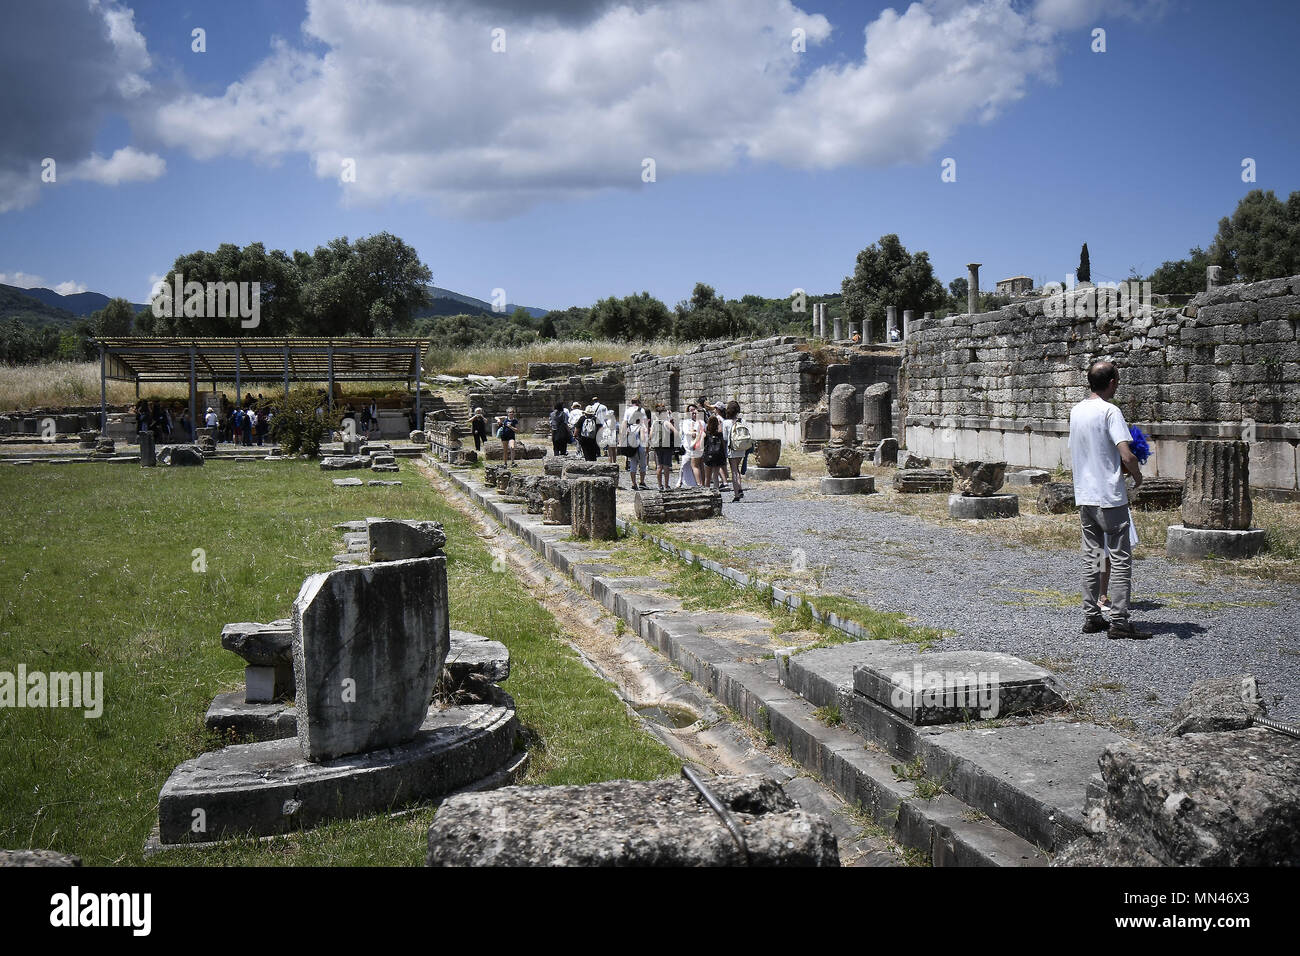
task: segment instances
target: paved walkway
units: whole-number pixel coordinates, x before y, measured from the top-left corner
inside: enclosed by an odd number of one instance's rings
[[[1144,642],[1109,640],[1105,634],[1082,635],[1078,596],[1082,560],[1077,551],[1038,549],[998,543],[996,536],[943,527],[914,516],[871,509],[850,497],[816,496],[816,481],[750,484],[744,501],[733,505],[726,494],[723,518],[671,526],[672,533],[727,549],[771,577],[810,593],[841,593],[880,610],[905,612],[919,623],[955,632],[936,647],[1003,651],[1048,666],[1074,691],[1088,693],[1094,714],[1130,717],[1142,732],[1158,732],[1194,680],[1246,672],[1255,674],[1271,713],[1284,719],[1300,717],[1300,635],[1297,621],[1300,587],[1223,576],[1206,583],[1204,572],[1165,560],[1162,542],[1139,547],[1134,574],[1134,620],[1156,637]],[[805,555],[808,571],[795,575],[796,549]]]

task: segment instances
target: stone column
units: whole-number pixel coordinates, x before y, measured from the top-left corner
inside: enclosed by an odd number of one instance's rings
[[[981,263],[968,263],[968,314],[977,314],[979,295],[979,270]]]
[[[848,323],[848,330],[849,338],[851,339],[856,335],[858,335],[859,329],[859,324],[853,320]]]
[[[893,341],[893,336],[897,328],[897,307],[892,305],[887,307],[886,312],[886,341],[889,342]]]
[[[1186,466],[1182,515],[1185,526],[1192,528],[1231,530],[1243,530],[1251,528],[1252,504],[1249,489],[1249,444],[1243,441],[1189,440],[1186,447]]]
[[[1217,265],[1211,265],[1206,268],[1206,286],[1207,292],[1218,285],[1221,273],[1221,267]]]
[[[833,336],[835,341],[841,341],[843,338],[843,321],[842,317],[837,315],[833,319]]]
[[[819,304],[815,303],[814,302],[812,312],[812,337],[815,338],[819,337],[820,333],[819,316]]]
[[[863,322],[862,328],[863,344],[870,343],[872,339],[873,324],[871,318],[866,318]]]
[[[903,314],[902,337],[902,341],[906,341],[909,329],[912,323],[913,311],[911,310],[904,310]]]
[[[138,435],[140,446],[140,463],[142,467],[154,467],[158,464],[155,449],[154,437],[152,433],[148,432],[140,432]]]

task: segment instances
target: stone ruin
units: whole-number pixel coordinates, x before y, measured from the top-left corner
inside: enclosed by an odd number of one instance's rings
[[[945,493],[953,491],[953,476],[950,470],[924,467],[900,468],[894,475],[893,484],[895,491],[901,494]]]
[[[472,449],[464,449],[462,439],[466,432],[463,427],[451,421],[441,421],[426,415],[426,424],[424,437],[428,442],[431,454],[437,458],[453,465],[467,465],[478,461],[478,453]]]
[[[453,641],[450,629],[442,529],[430,523],[369,519],[364,525],[371,555],[399,558],[312,575],[303,583],[288,621],[232,625],[223,630],[223,645],[246,660],[246,690],[217,697],[207,717],[209,729],[256,739],[207,753],[178,765],[161,790],[155,848],[277,834],[436,798],[473,783],[505,783],[523,762],[514,752],[518,726],[513,702],[495,683],[509,673],[505,647],[470,634]],[[450,664],[462,657],[462,685],[452,684]]]
[[[1017,494],[998,493],[1003,484],[1006,470],[1006,461],[955,461],[951,467],[955,480],[955,492],[948,498],[948,512],[950,517],[968,519],[1004,518],[1015,517],[1019,514],[1019,498]]]
[[[1300,864],[1300,738],[1267,727],[1266,709],[1253,676],[1247,674],[1197,682],[1176,710],[1167,736],[1109,746],[1100,757],[1102,785],[1091,787],[1084,811],[1089,832],[1054,858],[1052,866],[1283,866]]]
[[[650,523],[684,522],[722,516],[723,505],[721,494],[716,488],[693,487],[666,491],[638,491],[634,498],[634,509],[637,519]]]
[[[712,779],[706,784],[723,812],[713,809],[699,790],[687,780],[611,781],[582,786],[508,787],[489,793],[463,793],[442,801],[428,833],[427,866],[839,866],[838,844],[828,822],[797,807],[775,780],[760,775]]]
[[[616,517],[615,480],[605,477],[577,478],[570,482],[570,521],[573,537],[581,539],[613,540],[618,537]]]
[[[1267,547],[1267,535],[1264,530],[1250,528],[1253,512],[1249,484],[1249,463],[1250,445],[1244,441],[1188,440],[1186,447],[1186,465],[1182,506],[1183,523],[1170,526],[1167,531],[1166,552],[1172,558],[1201,558],[1212,556],[1235,559],[1251,557]]]
[[[749,467],[745,476],[749,481],[791,480],[791,467],[778,465],[783,441],[778,438],[760,438],[755,441],[754,452],[754,464]]]
[[[841,383],[832,390],[829,401],[830,440],[822,450],[829,476],[821,480],[820,490],[822,494],[874,493],[874,478],[860,474],[864,451],[857,445],[857,429],[861,416],[861,404],[858,399],[858,389],[851,384]]]

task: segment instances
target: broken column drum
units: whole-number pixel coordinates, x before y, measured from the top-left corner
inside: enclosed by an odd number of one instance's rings
[[[1168,556],[1180,558],[1204,558],[1212,555],[1223,558],[1244,558],[1259,553],[1267,546],[1267,536],[1264,530],[1250,528],[1253,512],[1249,488],[1249,444],[1242,441],[1188,440],[1186,447],[1186,461],[1182,509],[1183,524],[1170,526],[1167,532],[1166,549]]]

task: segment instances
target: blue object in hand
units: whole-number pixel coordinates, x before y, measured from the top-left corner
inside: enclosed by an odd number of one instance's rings
[[[1149,443],[1147,437],[1137,426],[1130,426],[1131,444],[1131,448],[1135,456],[1138,460],[1140,464],[1145,464],[1149,458],[1151,452]]]

